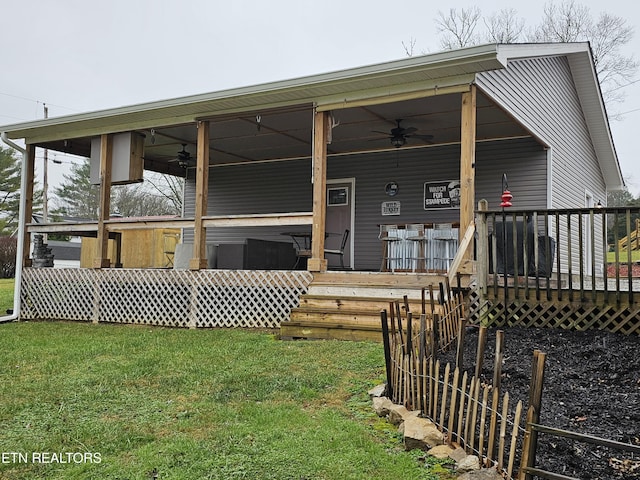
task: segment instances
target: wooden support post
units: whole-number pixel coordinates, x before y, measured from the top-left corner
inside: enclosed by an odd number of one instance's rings
[[[207,268],[206,242],[206,229],[203,225],[202,217],[207,215],[208,185],[209,163],[209,150],[210,126],[208,121],[198,121],[197,146],[196,185],[195,205],[194,236],[193,251],[189,266],[191,270],[197,270]]]
[[[518,477],[519,480],[528,480],[534,477],[528,473],[528,469],[535,467],[536,463],[537,439],[538,433],[531,425],[539,423],[543,388],[546,354],[535,349],[532,364],[532,371],[529,392],[529,403],[521,464],[521,468]]]
[[[478,339],[476,357],[476,365],[474,374],[475,378],[479,379],[482,373],[482,370],[484,357],[486,342],[487,328],[484,326],[480,326],[478,333]]]
[[[504,343],[504,331],[499,329],[496,333],[496,343],[495,347],[494,368],[494,373],[492,385],[494,389],[499,390],[501,389],[501,384],[502,364],[504,355],[503,351]]]
[[[461,132],[460,182],[460,232],[466,232],[468,227],[473,224],[474,220],[475,192],[475,156],[476,134],[476,86],[471,84],[470,91],[462,93]],[[463,259],[468,260],[472,260],[472,248],[467,248]]]
[[[459,319],[457,343],[456,364],[456,368],[463,369],[464,355],[464,342],[466,334],[466,318],[463,317]]]
[[[123,268],[122,259],[122,232],[115,232],[113,235],[114,240],[115,260],[114,264],[115,268]]]
[[[27,172],[25,198],[25,213],[24,211],[25,224],[32,223],[34,183],[36,147],[33,145],[26,145],[27,157]],[[23,267],[29,267],[33,264],[30,255],[31,235],[24,226],[23,239],[23,246],[24,244],[22,263]]]
[[[327,270],[327,261],[324,257],[325,233],[326,205],[326,180],[327,158],[327,146],[329,126],[328,125],[329,117],[328,112],[316,112],[314,117],[313,154],[313,219],[312,234],[311,257],[308,261],[308,271],[323,272]]]
[[[97,255],[94,259],[93,268],[107,268],[111,265],[108,256],[108,243],[109,237],[106,222],[110,217],[110,201],[112,170],[113,136],[109,134],[103,134],[101,137],[100,152],[100,181],[98,222],[97,239]]]

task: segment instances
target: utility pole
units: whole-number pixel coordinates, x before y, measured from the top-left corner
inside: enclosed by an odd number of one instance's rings
[[[43,223],[48,223],[48,149],[45,148],[43,158]],[[47,119],[48,117],[48,107],[43,102],[44,114],[44,118]],[[43,236],[44,243],[47,243],[48,239],[48,235],[45,233]]]

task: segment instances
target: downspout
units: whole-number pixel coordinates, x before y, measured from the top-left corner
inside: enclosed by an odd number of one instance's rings
[[[6,136],[6,132],[1,132],[0,137],[5,144],[22,153],[21,178],[21,182],[19,204],[18,227],[18,232],[16,258],[13,310],[12,314],[4,316],[0,316],[0,323],[12,321],[19,319],[20,311],[20,295],[24,246],[25,215],[26,205],[26,199],[24,193],[26,191],[27,173],[27,151],[13,142]]]

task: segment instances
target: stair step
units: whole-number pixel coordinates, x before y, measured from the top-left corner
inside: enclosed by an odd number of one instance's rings
[[[440,282],[445,283],[447,276],[442,274],[386,272],[345,272],[330,271],[321,273],[315,273],[312,284],[320,285],[324,284],[329,285],[372,286],[379,286],[413,288],[421,288],[430,284],[436,287]]]
[[[331,310],[320,308],[312,308],[306,307],[304,308],[295,308],[291,310],[290,317],[291,321],[298,321],[313,322],[328,323],[344,325],[365,325],[380,328],[380,311],[346,310]]]
[[[325,322],[321,324],[310,323],[297,321],[287,321],[281,323],[280,334],[281,339],[330,339],[341,340],[364,341],[373,341],[382,342],[382,336],[380,326],[376,328],[372,326],[362,325],[345,325],[338,323]]]
[[[374,297],[343,297],[305,294],[300,297],[300,309],[308,308],[332,310],[342,311],[351,310],[379,314],[380,310],[388,310],[390,301],[400,300],[403,305],[402,299],[397,299]],[[422,303],[421,299],[417,299],[409,298],[409,307],[411,312],[418,313],[422,312]],[[427,298],[426,310],[429,314],[431,311],[430,301]]]
[[[409,298],[417,300],[421,298],[422,294],[421,287],[393,286],[378,285],[360,286],[333,284],[320,284],[312,283],[308,289],[308,294],[340,297],[361,297],[380,298],[392,300],[401,300],[405,295]],[[427,290],[426,294],[429,295]]]

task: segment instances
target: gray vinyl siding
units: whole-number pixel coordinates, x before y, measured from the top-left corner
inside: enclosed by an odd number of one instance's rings
[[[347,155],[328,158],[327,179],[355,178],[354,267],[359,270],[377,270],[380,265],[381,246],[378,239],[379,223],[446,223],[459,221],[459,209],[423,210],[424,182],[459,179],[460,146],[454,145],[413,150],[407,149],[374,154]],[[229,166],[212,168],[209,175],[208,215],[218,215],[312,211],[311,162],[306,160]],[[476,161],[476,199],[488,199],[491,208],[497,208],[500,200],[502,174],[507,172],[510,188],[514,195],[514,205],[518,208],[544,208],[547,182],[546,153],[538,143],[531,139],[478,143]],[[247,238],[256,238],[279,241],[291,241],[281,233],[292,227],[251,227],[207,229],[207,241],[214,243],[240,242]],[[401,216],[381,216],[381,203],[390,200],[401,201]],[[188,179],[186,184],[185,205],[185,217],[193,216],[194,182]],[[385,195],[385,184],[390,181],[399,183],[399,192],[394,198]],[[192,232],[185,232],[185,241],[191,241]]]
[[[551,159],[550,208],[572,208],[585,206],[585,191],[592,193],[596,201],[606,202],[606,189],[603,176],[598,163],[566,57],[562,56],[510,61],[507,69],[482,73],[477,76],[478,86],[550,146]]]
[[[312,212],[311,159],[294,161],[257,163],[215,167],[209,170],[208,201],[207,215],[231,215],[296,212]],[[241,242],[248,238],[254,238],[275,241],[291,241],[288,237],[282,236],[282,231],[294,229],[294,227],[238,227],[234,228],[207,228],[207,241],[214,243],[230,243]],[[187,178],[185,186],[185,217],[193,217],[195,200],[195,182],[193,178]],[[185,243],[193,240],[193,230],[184,232]]]
[[[477,76],[477,83],[487,95],[510,112],[550,147],[550,197],[549,208],[569,208],[584,207],[586,193],[593,195],[594,203],[600,202],[606,206],[606,189],[603,173],[600,169],[566,56],[510,61],[507,69],[483,73]],[[561,269],[566,272],[568,263],[564,221],[561,225],[560,251]],[[603,264],[601,239],[597,239],[595,263],[597,273],[600,273]],[[579,264],[579,248],[575,243],[572,247],[572,260],[574,267]]]

